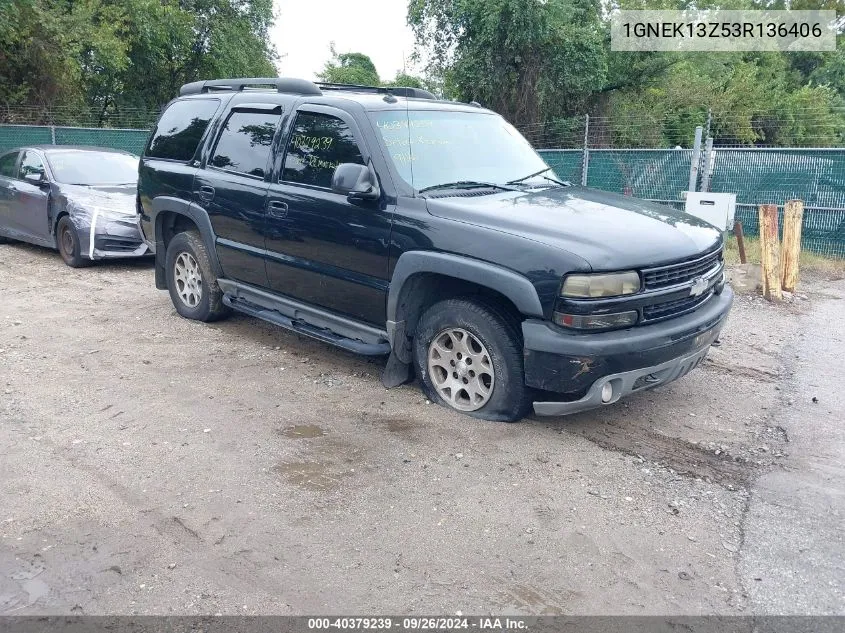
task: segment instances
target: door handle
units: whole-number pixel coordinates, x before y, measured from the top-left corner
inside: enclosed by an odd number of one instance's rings
[[[202,185],[199,189],[198,195],[201,201],[206,202],[206,203],[211,202],[214,197],[215,193],[214,187],[206,185]]]
[[[267,203],[267,211],[269,217],[281,219],[286,217],[288,212],[288,205],[282,201],[272,200]]]

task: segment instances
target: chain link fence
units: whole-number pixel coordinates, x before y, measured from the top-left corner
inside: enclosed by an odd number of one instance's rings
[[[651,116],[576,117],[560,122],[519,127],[561,178],[596,188],[644,198],[683,210],[687,190],[737,193],[737,219],[741,221],[746,235],[757,235],[759,204],[782,204],[789,199],[802,199],[805,207],[802,241],[804,248],[829,256],[845,258],[845,108],[840,112],[811,108],[787,115],[758,117],[713,114],[704,110],[699,117],[676,118]]]
[[[84,145],[102,147],[122,150],[140,155],[146,143],[149,134],[149,130],[127,129],[93,128],[46,126],[0,125],[0,152],[21,146],[36,145]]]
[[[646,199],[683,209],[686,190],[736,193],[738,217],[747,235],[758,234],[757,207],[762,204],[782,204],[793,198],[804,200],[803,247],[828,256],[845,258],[845,110],[840,114],[810,109],[797,116],[753,120],[736,116],[716,116],[708,112],[682,121],[639,116],[604,118],[585,115],[542,124],[517,126],[561,178],[574,183]],[[96,115],[94,111],[20,109],[0,111],[0,151],[33,144],[94,145],[141,154],[156,114],[148,111],[124,114],[137,117],[138,127],[125,129],[95,125],[58,125],[55,121],[80,121]],[[46,125],[21,124],[28,116],[30,121],[50,122]],[[791,141],[790,147],[776,147],[775,141]]]

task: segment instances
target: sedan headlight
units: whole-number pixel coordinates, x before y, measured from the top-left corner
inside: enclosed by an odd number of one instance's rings
[[[561,289],[561,296],[576,298],[594,298],[619,296],[633,294],[639,291],[641,286],[639,274],[634,271],[606,274],[570,275],[564,279]]]

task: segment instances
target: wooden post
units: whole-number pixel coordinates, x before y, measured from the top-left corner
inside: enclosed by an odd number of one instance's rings
[[[761,260],[764,297],[771,301],[778,301],[782,299],[779,258],[779,243],[777,205],[767,204],[759,206],[759,228],[761,247]]]
[[[803,213],[803,200],[790,200],[785,203],[784,214],[782,265],[782,289],[789,292],[795,292],[798,283],[799,271],[799,259],[801,247],[801,236]]]
[[[734,234],[736,239],[739,252],[740,262],[742,264],[747,264],[747,258],[745,249],[744,236],[742,224],[740,221],[736,221],[734,227]]]

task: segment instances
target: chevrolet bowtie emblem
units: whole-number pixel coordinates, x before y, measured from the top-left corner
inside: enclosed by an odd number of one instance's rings
[[[704,277],[699,277],[694,280],[690,289],[690,295],[694,297],[698,296],[702,294],[708,289],[709,285],[708,281]]]

